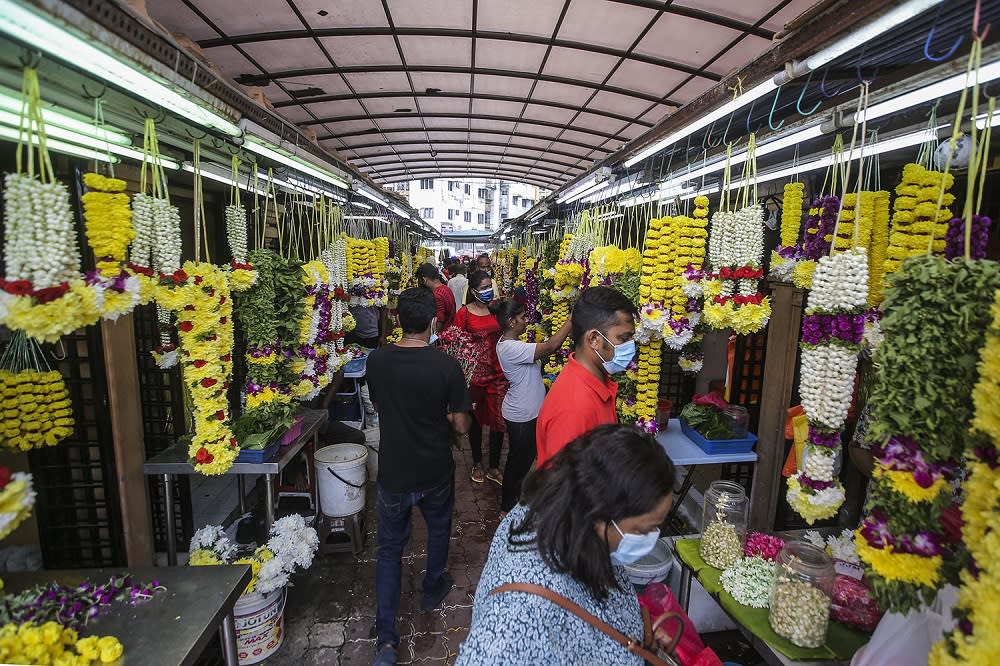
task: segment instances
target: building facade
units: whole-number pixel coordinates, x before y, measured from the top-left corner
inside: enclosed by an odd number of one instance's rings
[[[491,231],[497,229],[504,220],[520,216],[547,194],[546,190],[530,185],[497,179],[482,179],[428,178],[413,181],[391,184],[386,187],[406,194],[411,206],[415,208],[423,219],[443,233],[464,230],[480,230]]]

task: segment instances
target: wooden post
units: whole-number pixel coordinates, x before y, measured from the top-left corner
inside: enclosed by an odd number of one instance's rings
[[[755,468],[749,519],[750,529],[769,532],[773,527],[777,506],[785,499],[779,496],[781,473],[785,458],[784,433],[787,411],[790,406],[796,371],[804,292],[790,283],[771,283],[772,315],[769,324],[758,432],[757,452],[758,458]]]
[[[145,455],[137,358],[132,315],[126,315],[114,322],[102,320],[101,325],[115,457],[126,556],[129,567],[147,567],[153,565],[154,539],[146,478],[142,471]]]

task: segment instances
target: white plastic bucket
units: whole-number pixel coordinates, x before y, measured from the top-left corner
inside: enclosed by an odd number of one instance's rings
[[[280,591],[274,591],[266,595],[254,593],[240,597],[234,608],[234,619],[238,657],[241,665],[255,664],[274,654],[282,645],[284,637],[283,614],[286,596],[286,588],[282,587]]]
[[[369,450],[366,464],[368,481],[373,483],[377,480],[379,460],[379,443],[369,443],[365,445]]]
[[[322,513],[330,517],[342,517],[354,515],[362,511],[365,505],[366,468],[369,449],[364,445],[349,443],[329,445],[315,452],[315,469],[319,484],[319,496]]]
[[[661,538],[657,542],[652,551],[633,564],[624,566],[632,583],[636,585],[645,585],[656,582],[660,582],[667,578],[674,565],[673,556],[673,550],[669,541]]]

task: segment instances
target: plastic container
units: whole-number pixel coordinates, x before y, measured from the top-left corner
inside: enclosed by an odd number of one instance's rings
[[[723,411],[724,418],[725,416],[737,439],[741,438],[745,438],[748,433],[749,421],[749,413],[745,407],[738,405],[731,405]]]
[[[255,664],[273,655],[282,645],[284,638],[283,615],[286,596],[286,587],[266,595],[255,593],[242,596],[237,600],[234,609],[234,619],[238,657],[240,665]]]
[[[704,495],[700,552],[702,559],[711,566],[721,569],[727,568],[743,555],[747,526],[749,502],[743,487],[731,481],[714,481]]]
[[[236,463],[246,463],[257,464],[270,461],[276,457],[281,444],[280,439],[276,439],[264,449],[241,449],[235,460]]]
[[[836,574],[832,560],[823,550],[802,541],[787,542],[776,559],[776,575],[770,599],[769,623],[776,633],[800,647],[813,648],[822,646],[826,640],[831,602]]]
[[[281,440],[280,443],[282,447],[292,444],[301,434],[303,426],[304,414],[300,414],[296,416],[295,423],[286,431]]]
[[[315,471],[319,483],[318,490],[322,514],[331,517],[343,517],[355,515],[363,510],[365,505],[365,490],[368,449],[364,444],[342,443],[321,448],[314,453]]]
[[[659,539],[651,552],[634,563],[624,567],[628,574],[631,581],[634,585],[644,585],[665,580],[673,567],[673,551],[670,541],[666,539]]]
[[[700,448],[708,454],[746,453],[752,450],[758,438],[752,433],[747,433],[745,437],[739,439],[721,440],[708,440],[695,430],[691,428],[681,419],[681,428],[683,433]]]

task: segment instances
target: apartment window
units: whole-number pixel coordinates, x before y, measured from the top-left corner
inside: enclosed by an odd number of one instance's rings
[[[455,181],[448,181],[448,190],[450,191],[454,191],[459,190],[461,185],[459,182]]]
[[[531,200],[527,199],[523,199],[522,202],[522,207],[526,209],[530,208],[532,204]]]
[[[479,213],[478,216],[478,223],[481,225],[485,224],[485,214],[483,213]]]
[[[420,189],[425,190],[432,190],[434,187],[434,179],[420,179]]]
[[[488,188],[479,188],[478,191],[478,197],[481,199],[487,199],[489,191]]]
[[[471,185],[469,184],[465,184],[464,187],[464,194],[466,195],[470,195],[471,193]]]
[[[422,208],[421,211],[421,217],[427,220],[432,220],[434,217],[434,208]]]
[[[472,212],[467,211],[463,213],[463,218],[465,223],[471,223]]]
[[[520,199],[521,198],[517,195],[513,196],[513,205],[515,206],[519,205]]]
[[[455,211],[452,209],[448,209],[448,220],[450,221],[454,220],[454,215]]]

